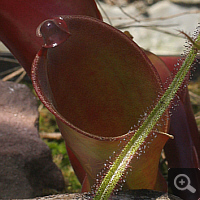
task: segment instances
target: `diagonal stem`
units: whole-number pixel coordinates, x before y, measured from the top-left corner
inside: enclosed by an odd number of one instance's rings
[[[108,199],[116,185],[126,169],[131,160],[133,155],[134,155],[151,131],[170,104],[185,78],[190,69],[191,66],[194,61],[198,51],[197,46],[194,44],[184,62],[171,83],[168,88],[158,102],[154,108],[143,123],[138,129],[134,135],[130,140],[116,159],[110,168],[108,172],[104,178],[96,193],[94,200],[104,200]],[[200,40],[200,33],[195,42],[197,44]]]

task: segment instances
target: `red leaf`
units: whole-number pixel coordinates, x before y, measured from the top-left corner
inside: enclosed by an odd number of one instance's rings
[[[25,0],[21,1],[11,0],[0,0],[0,39],[10,50],[13,54],[18,60],[25,69],[30,76],[30,71],[32,62],[36,54],[39,50],[43,42],[41,38],[36,37],[36,30],[39,24],[43,21],[49,18],[60,15],[86,15],[100,19],[102,18],[95,4],[94,0]]]

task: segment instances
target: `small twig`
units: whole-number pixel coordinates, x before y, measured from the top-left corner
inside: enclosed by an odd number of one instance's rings
[[[127,16],[132,19],[136,22],[140,22],[140,21],[131,15],[129,14],[125,11],[124,10],[122,7],[123,6],[116,5],[116,4],[113,0],[109,0],[118,7],[121,11],[121,12]]]
[[[21,68],[21,66],[17,66],[17,67],[12,68],[4,71],[0,73],[0,76],[5,76],[3,75],[10,74],[12,72],[17,70]]]
[[[0,61],[10,62],[19,64],[19,62],[15,59],[10,58],[0,57]]]
[[[166,34],[180,38],[184,38],[184,37],[178,34],[173,33],[165,30],[160,29],[157,27],[163,27],[176,26],[174,25],[131,25],[133,26],[121,27],[114,27],[121,30],[124,29],[126,29],[132,27],[146,28],[152,30],[160,32]]]
[[[184,38],[184,37],[178,34],[173,33],[165,30],[162,30],[156,27],[147,27],[145,28],[149,29],[160,32],[166,34],[180,38]]]
[[[177,14],[164,17],[152,18],[147,18],[141,19],[138,21],[143,22],[150,22],[160,20],[164,21],[163,20],[171,19],[182,16],[183,15],[191,14],[195,14],[200,13],[200,10],[190,10],[192,11],[188,11],[180,13]],[[136,22],[134,21],[130,21],[132,22],[122,23],[115,26],[116,27],[120,27],[122,28],[124,26],[129,26],[133,24],[134,23]]]
[[[115,26],[115,28],[120,29],[125,29],[133,27],[145,28],[149,28],[162,27],[170,27],[177,26],[177,24],[170,24],[164,25],[155,24],[151,25],[134,25],[120,26]]]
[[[196,14],[200,13],[200,10],[189,10],[191,11],[187,11],[180,13],[164,17],[150,18],[142,19],[141,21],[143,22],[148,21],[152,21],[161,20],[163,20],[161,21],[166,20],[178,17],[183,15],[192,14]]]
[[[196,116],[195,119],[196,120],[200,119],[200,116]]]
[[[20,76],[19,76],[15,82],[18,83],[25,77],[26,73],[25,69]]]
[[[108,21],[111,26],[112,24],[112,23],[109,17],[101,5],[99,1],[99,0],[96,1],[96,2],[104,14]]]
[[[15,71],[12,73],[6,76],[1,80],[3,81],[7,81],[20,74],[25,71],[24,70],[21,66],[21,68],[16,71]]]
[[[57,132],[55,133],[39,133],[40,137],[40,138],[45,139],[47,139],[60,140],[64,138],[62,136],[61,133]]]
[[[124,14],[135,21],[136,22],[141,22],[138,20],[137,19],[126,12],[124,10],[121,6],[118,6],[118,7],[122,12]]]

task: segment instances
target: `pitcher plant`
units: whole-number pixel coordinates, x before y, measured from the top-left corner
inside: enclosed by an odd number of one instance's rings
[[[82,191],[89,191],[96,192],[96,188],[100,186],[110,167],[123,149],[148,117],[174,78],[184,60],[180,60],[178,65],[175,69],[173,64],[177,63],[177,57],[165,56],[159,57],[141,48],[125,34],[102,21],[102,17],[93,0],[53,1],[24,1],[15,9],[17,1],[13,0],[9,1],[1,0],[0,5],[0,24],[2,28],[0,32],[0,38],[24,67],[31,78],[36,92],[41,101],[56,117],[57,123],[65,141],[70,160],[76,174],[82,186]],[[200,138],[189,98],[187,87],[188,79],[187,75],[177,94],[166,109],[154,127],[139,146],[126,167],[127,169],[122,175],[119,181],[119,186],[115,187],[115,191],[123,189],[149,189],[167,192],[167,185],[159,169],[159,160],[163,147],[170,167],[181,168],[198,168],[200,155]]]

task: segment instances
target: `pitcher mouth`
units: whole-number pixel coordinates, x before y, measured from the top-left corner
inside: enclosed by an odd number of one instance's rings
[[[126,137],[130,133],[126,133],[120,136],[112,137],[106,137],[102,136],[94,135],[93,134],[82,130],[75,126],[64,118],[59,112],[53,104],[55,104],[55,100],[53,99],[53,95],[51,94],[51,90],[48,81],[48,77],[46,73],[46,70],[43,68],[38,67],[40,62],[41,62],[42,57],[44,60],[46,57],[47,50],[44,46],[38,53],[35,58],[32,65],[31,75],[31,79],[36,92],[36,93],[41,101],[44,105],[52,114],[56,116],[56,118],[65,124],[79,133],[91,138],[98,140],[109,141],[116,141]],[[46,87],[42,88],[42,85]]]
[[[44,105],[50,112],[56,116],[56,118],[65,124],[79,133],[91,138],[102,141],[116,141],[121,140],[131,135],[129,134],[135,134],[133,133],[137,130],[132,130],[119,136],[113,137],[108,137],[95,135],[91,133],[84,131],[75,126],[64,118],[55,107],[53,104],[54,101],[50,91],[52,91],[51,90],[48,83],[48,77],[42,75],[45,73],[45,69],[42,73],[39,72],[41,72],[38,66],[39,58],[41,59],[42,56],[46,57],[46,48],[42,48],[38,53],[35,58],[33,62],[32,68],[31,75],[32,82],[36,92],[39,98]],[[173,136],[167,133],[156,131],[157,133],[165,135],[172,139],[173,139]],[[41,89],[41,83],[42,81],[46,88]],[[43,93],[46,91],[48,91],[48,93]],[[42,76],[42,78],[39,78],[39,76]]]
[[[77,16],[67,16],[63,18],[59,17],[53,19],[47,20],[40,25],[38,34],[43,36],[45,43],[37,54],[33,62],[31,74],[32,82],[38,96],[43,103],[58,119],[71,128],[84,135],[101,140],[120,140],[128,135],[132,125],[138,123],[138,118],[143,109],[152,104],[158,91],[163,88],[160,87],[161,83],[159,76],[152,64],[141,49],[129,38],[119,31],[108,25],[98,20],[89,17]],[[113,35],[115,40],[111,44],[107,45],[108,39],[101,34]],[[127,47],[128,54],[122,52],[118,49],[120,45],[124,45],[124,42]],[[141,75],[140,70],[145,70],[145,80]],[[111,50],[116,43],[118,46],[117,50]],[[92,26],[95,31],[90,34]],[[149,78],[152,84],[147,84]],[[93,34],[97,35],[93,41]],[[120,53],[119,54],[116,61],[116,53]],[[143,92],[144,86],[147,91]],[[163,129],[167,130],[165,124]],[[84,50],[79,48],[84,46]],[[96,60],[95,54],[98,55]],[[143,87],[144,80],[146,83]],[[79,86],[82,86],[80,91]],[[137,59],[133,58],[135,55]],[[99,46],[100,50],[97,50]],[[137,76],[138,72],[140,76]]]

